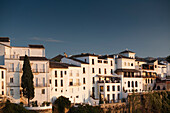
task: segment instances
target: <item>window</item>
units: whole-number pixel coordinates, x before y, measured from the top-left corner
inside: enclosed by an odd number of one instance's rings
[[[111,60],[110,64],[111,62],[111,66],[113,66],[113,62]]]
[[[107,71],[105,67],[104,71],[106,75],[107,73]]]
[[[145,83],[147,83],[147,79],[146,78]]]
[[[103,92],[104,91],[104,87],[102,86],[100,86],[100,92]]]
[[[130,81],[128,81],[128,87],[130,87]]]
[[[72,86],[73,86],[73,79],[69,79],[69,85]]]
[[[127,77],[127,72],[124,72],[124,77]]]
[[[86,58],[85,61],[86,63]]]
[[[118,94],[118,100],[120,100],[120,94]]]
[[[148,78],[148,83],[150,83],[150,80]]]
[[[85,90],[85,87],[83,87],[83,90]]]
[[[55,71],[55,77],[57,77],[57,71]]]
[[[134,72],[132,72],[132,77],[134,77]]]
[[[92,63],[94,66],[94,59],[92,59]]]
[[[4,95],[4,91],[2,91],[2,95]]]
[[[83,84],[85,84],[85,78],[83,78]]]
[[[128,63],[128,66],[130,66],[130,63]]]
[[[134,82],[132,80],[132,87],[134,87]]]
[[[107,100],[110,101],[110,96],[111,95],[107,94]]]
[[[151,78],[151,83],[153,83],[153,80]]]
[[[112,100],[115,100],[115,94],[112,94]]]
[[[13,98],[14,92],[14,90],[12,89],[10,89],[10,94]]]
[[[79,98],[79,96],[76,96],[76,98]]]
[[[57,91],[57,88],[55,88],[55,91]]]
[[[107,86],[107,91],[110,91],[110,86]]]
[[[63,71],[60,72],[61,77],[63,77]]]
[[[61,80],[61,87],[63,87],[63,80]]]
[[[120,86],[117,86],[117,90],[120,91]]]
[[[65,71],[65,76],[67,73],[67,71]]]
[[[126,66],[126,62],[124,62],[124,66]]]
[[[10,66],[10,72],[14,72],[14,63],[11,63]]]
[[[95,73],[94,68],[92,68],[92,73]]]
[[[45,70],[45,64],[43,64],[43,70],[42,70],[44,74]]]
[[[10,78],[10,83],[13,83],[13,78]]]
[[[55,80],[55,87],[57,87],[57,80]]]
[[[157,68],[157,65],[155,65],[155,68]]]
[[[36,78],[36,87],[38,87],[38,78]]]
[[[138,82],[136,80],[135,85],[135,87],[138,87]]]
[[[93,76],[93,84],[95,84],[95,78]]]
[[[115,86],[112,86],[112,91],[115,91]]]
[[[1,72],[2,78],[3,80],[4,77],[4,71]]]
[[[113,74],[113,69],[111,69],[111,74]]]
[[[83,73],[85,73],[85,67],[83,67]]]
[[[45,86],[45,78],[43,78],[43,86]]]
[[[2,80],[2,89],[4,89],[4,82]]]
[[[99,74],[101,74],[101,69],[99,67]]]
[[[51,78],[49,81],[49,84],[51,84]]]
[[[45,89],[42,89],[42,94],[45,94]]]
[[[131,63],[131,66],[133,66],[133,63]]]

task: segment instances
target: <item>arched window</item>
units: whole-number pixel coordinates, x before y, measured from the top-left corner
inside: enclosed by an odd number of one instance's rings
[[[138,82],[136,80],[135,85],[135,87],[138,87]]]
[[[134,82],[132,80],[132,87],[134,87]]]

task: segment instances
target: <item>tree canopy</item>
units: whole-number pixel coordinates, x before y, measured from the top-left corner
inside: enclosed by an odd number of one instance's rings
[[[166,59],[170,64],[170,55],[166,57]]]
[[[28,105],[29,107],[30,100],[34,98],[34,89],[33,78],[33,74],[31,68],[29,59],[27,55],[25,55],[23,67],[23,74],[21,80],[22,78],[21,83],[21,87],[23,88],[22,92],[23,90],[23,96],[27,98],[28,98]]]
[[[65,108],[69,109],[71,105],[71,101],[69,100],[70,99],[63,96],[61,96],[55,100],[54,104],[53,104],[56,109],[59,113],[65,113]]]

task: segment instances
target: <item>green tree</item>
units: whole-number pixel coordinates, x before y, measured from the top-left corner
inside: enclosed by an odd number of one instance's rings
[[[170,55],[166,57],[166,59],[170,64]]]
[[[23,96],[27,98],[28,98],[28,107],[30,104],[30,100],[34,98],[34,91],[33,78],[33,74],[31,68],[29,59],[27,55],[25,55],[23,67],[23,74],[21,80],[22,78],[21,83],[21,87],[23,88],[22,92],[23,90]]]
[[[53,106],[56,108],[59,113],[65,113],[65,108],[69,109],[71,105],[71,102],[68,100],[70,99],[62,96],[60,96],[60,97],[56,99]]]

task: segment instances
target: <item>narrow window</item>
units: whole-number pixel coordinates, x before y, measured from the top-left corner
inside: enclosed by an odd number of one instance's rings
[[[36,87],[38,87],[38,78],[36,78]]]
[[[61,80],[61,87],[63,87],[63,80]]]
[[[92,68],[92,73],[95,73],[94,68]]]
[[[99,74],[101,74],[101,69],[99,67]]]
[[[85,67],[83,67],[83,73],[85,73]]]
[[[94,59],[92,59],[92,63],[94,66]]]
[[[107,73],[107,71],[105,67],[104,71],[106,75]]]
[[[42,94],[45,94],[45,89],[42,89]]]
[[[72,86],[73,86],[73,79],[70,79],[69,81],[69,85]]]
[[[120,86],[117,86],[117,90],[120,91]]]
[[[135,87],[138,87],[138,82],[136,80],[135,85]]]
[[[63,77],[63,71],[60,72],[61,78]]]
[[[4,77],[4,71],[1,72],[2,78],[3,80]]]
[[[55,87],[57,87],[57,80],[55,80]]]
[[[115,86],[112,86],[112,91],[115,91]]]
[[[134,82],[132,80],[132,87],[134,87]]]
[[[85,78],[83,78],[83,84],[85,84]]]
[[[104,87],[102,86],[100,86],[100,92],[103,92],[104,91]]]
[[[120,100],[120,94],[118,94],[118,100]]]
[[[45,86],[45,78],[43,78],[43,86]]]
[[[13,78],[10,78],[10,83],[13,83]]]
[[[111,60],[111,66],[113,66],[113,62]]]
[[[113,69],[111,69],[111,74],[113,74]]]
[[[112,94],[112,99],[114,102],[115,98],[115,94]]]
[[[55,71],[55,77],[57,77],[57,71]]]
[[[128,81],[128,87],[130,87],[130,81]]]
[[[95,78],[93,76],[93,85],[95,82]]]
[[[2,89],[4,89],[4,82],[2,80]]]
[[[110,91],[110,86],[107,86],[107,91]]]

